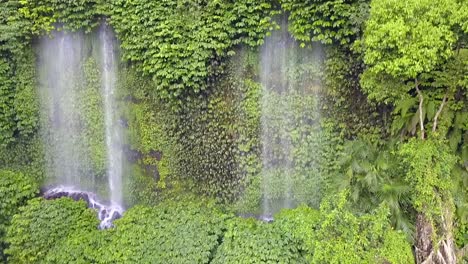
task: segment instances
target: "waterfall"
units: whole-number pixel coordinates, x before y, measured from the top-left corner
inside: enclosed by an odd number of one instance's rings
[[[47,172],[52,183],[58,183],[70,185],[81,185],[81,175],[88,173],[86,163],[88,158],[80,143],[81,126],[79,118],[80,110],[78,96],[79,84],[81,77],[81,68],[84,46],[83,34],[79,33],[71,34],[56,31],[53,38],[42,37],[39,45],[39,71],[40,75],[39,82],[40,86],[41,104],[43,111],[43,135],[45,140],[47,167]]]
[[[284,129],[288,124],[288,116],[291,111],[290,106],[286,97],[289,90],[289,80],[287,74],[288,64],[288,52],[290,51],[291,41],[288,37],[287,30],[283,29],[282,31],[273,32],[271,37],[266,39],[265,43],[261,51],[261,65],[260,80],[263,88],[261,102],[261,121],[262,161],[263,191],[265,198],[263,201],[263,216],[267,218],[271,217],[275,210],[275,205],[270,197],[273,196],[273,188],[275,178],[274,173],[282,173],[281,180],[282,188],[280,196],[281,207],[291,207],[291,186],[290,171],[292,167],[291,160],[291,143],[289,138]],[[282,97],[286,100],[275,100],[274,96]]]
[[[90,34],[53,31],[50,37],[43,37],[39,39],[38,52],[39,91],[41,106],[41,132],[44,141],[47,179],[49,197],[67,196],[72,197],[89,197],[93,202],[87,205],[98,204],[99,215],[102,228],[110,227],[113,219],[121,215],[124,202],[122,192],[123,149],[123,135],[122,128],[118,123],[116,94],[118,62],[116,58],[117,45],[112,31],[105,23],[96,31]],[[102,199],[99,203],[98,196]]]
[[[317,47],[300,48],[298,44],[288,32],[287,17],[282,17],[281,30],[272,32],[271,36],[266,38],[260,54],[260,80],[262,87],[262,95],[260,100],[261,114],[261,138],[262,150],[261,154],[262,166],[261,175],[262,179],[261,190],[262,194],[261,217],[266,220],[272,220],[272,216],[282,208],[293,208],[299,203],[315,204],[315,201],[307,200],[317,195],[320,186],[317,169],[317,155],[320,143],[319,112],[318,105],[319,97],[317,92],[320,86],[321,49]]]
[[[115,99],[116,77],[117,66],[115,56],[115,49],[114,44],[116,41],[110,28],[105,23],[100,27],[99,36],[102,48],[101,53],[102,88],[104,103],[105,127],[105,131],[107,155],[107,175],[109,184],[110,196],[110,201],[118,205],[123,205],[122,190],[122,171],[123,161],[122,138],[121,128],[118,123],[118,120],[115,114],[116,106]]]

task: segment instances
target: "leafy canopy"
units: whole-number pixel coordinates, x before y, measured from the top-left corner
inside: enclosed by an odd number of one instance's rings
[[[452,46],[456,40],[456,36],[452,30],[454,22],[452,18],[458,7],[456,0],[443,0],[439,1],[423,0],[410,0],[406,1],[390,0],[377,0],[371,2],[370,16],[365,29],[363,42],[365,49],[364,62],[370,66],[370,71],[375,74],[384,73],[397,78],[415,78],[421,73],[430,71],[453,55]]]
[[[321,205],[319,212],[304,206],[299,207],[293,210],[285,210],[275,217],[275,223],[301,245],[299,247],[309,263],[411,263],[413,258],[410,246],[407,242],[403,233],[393,230],[388,221],[388,208],[381,206],[375,211],[359,216],[352,214],[348,207],[346,191],[337,195],[328,197]]]
[[[4,238],[6,230],[9,225],[13,215],[18,212],[20,206],[24,205],[27,201],[35,196],[38,190],[38,187],[34,181],[30,178],[21,173],[4,170],[0,170],[0,260],[4,259],[3,251],[5,247],[4,242]]]
[[[58,245],[64,242],[68,236],[78,230],[92,230],[97,228],[99,222],[95,213],[92,209],[87,209],[84,201],[76,202],[69,198],[63,198],[55,200],[45,200],[41,198],[30,200],[26,206],[20,208],[19,213],[13,217],[11,224],[7,231],[6,241],[10,246],[5,252],[9,255],[8,260],[13,263],[46,263],[46,257],[48,253],[54,251],[54,246]]]
[[[224,227],[224,220],[229,217],[216,208],[202,205],[198,202],[183,201],[178,203],[167,202],[154,207],[135,206],[125,213],[124,217],[115,222],[116,227],[112,232],[112,237],[108,249],[101,259],[110,261],[106,263],[208,263],[223,233]]]
[[[290,12],[289,19],[289,29],[297,40],[304,42],[319,41],[325,44],[339,43],[342,44],[349,44],[360,34],[362,25],[365,20],[368,10],[368,3],[364,0],[281,0],[280,2],[283,9]]]
[[[112,2],[110,20],[120,40],[124,58],[139,65],[141,70],[152,77],[157,84],[158,95],[162,98],[178,102],[184,95],[197,94],[206,89],[209,77],[216,73],[221,59],[234,54],[233,47],[239,44],[254,46],[261,44],[266,33],[273,25],[269,16],[273,13],[271,3],[265,0],[257,1],[250,0],[230,1],[186,0],[154,1],[139,0],[135,1],[120,0]]]

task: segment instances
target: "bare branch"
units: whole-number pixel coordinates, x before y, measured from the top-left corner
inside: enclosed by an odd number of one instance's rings
[[[437,127],[438,121],[438,119],[446,103],[448,96],[448,94],[449,90],[447,90],[445,94],[441,104],[434,118],[433,128],[432,131],[435,132]]]
[[[416,77],[415,80],[415,87],[418,94],[419,100],[419,117],[420,121],[421,139],[423,140],[425,139],[424,126],[423,107],[423,103],[424,99],[422,94],[418,86],[418,81]]]

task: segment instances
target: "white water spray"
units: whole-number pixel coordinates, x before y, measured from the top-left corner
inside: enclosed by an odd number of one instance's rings
[[[289,79],[288,72],[289,55],[293,42],[287,31],[287,27],[283,25],[282,30],[274,32],[271,37],[266,40],[261,52],[261,68],[260,79],[263,88],[262,92],[261,105],[262,114],[261,119],[262,161],[263,192],[264,196],[262,207],[263,213],[263,218],[270,221],[272,216],[277,210],[277,208],[288,208],[292,207],[292,201],[291,197],[292,187],[291,177],[292,163],[292,150],[291,141],[287,131],[290,124],[290,116],[293,110],[289,102],[288,97],[291,83]]]
[[[81,75],[81,66],[84,46],[83,35],[78,33],[72,35],[61,32],[54,32],[54,38],[45,37],[40,40],[39,66],[41,105],[43,112],[43,137],[45,141],[47,168],[50,182],[54,184],[81,185],[81,175],[88,173],[86,164],[88,159],[86,152],[82,150],[80,137],[81,129],[79,117],[80,112],[78,98],[79,82]]]
[[[319,113],[317,87],[320,87],[320,48],[300,48],[298,44],[288,32],[287,17],[283,17],[281,30],[273,32],[271,36],[267,38],[261,50],[260,79],[262,86],[261,107],[262,181],[262,212],[260,218],[270,221],[275,213],[284,208],[293,208],[299,203],[314,204],[313,198],[319,185],[317,169],[317,153],[320,139]]]
[[[69,186],[59,186],[45,192],[43,195],[45,199],[56,199],[64,197],[68,197],[73,199],[77,201],[81,200],[85,201],[88,207],[96,210],[98,215],[98,219],[101,221],[99,227],[99,228],[104,229],[112,227],[112,221],[116,219],[121,217],[123,210],[120,206],[116,205],[108,205],[99,200],[96,194],[89,192],[81,191]]]
[[[123,212],[122,181],[122,171],[124,161],[122,146],[123,131],[118,122],[116,96],[118,63],[116,57],[116,40],[111,29],[103,24],[97,32],[89,34],[77,33],[53,32],[51,37],[41,37],[38,49],[39,92],[41,96],[42,122],[41,128],[44,141],[49,186],[69,186],[52,188],[48,193],[50,197],[56,197],[57,192],[64,196],[76,198],[79,192],[91,200],[98,200],[93,193],[98,194],[104,202],[88,203],[88,205],[99,204],[99,216],[102,221],[101,228],[111,227],[111,221]],[[103,216],[104,211],[111,215]]]
[[[107,175],[109,184],[110,198],[111,202],[121,206],[123,204],[122,191],[123,152],[122,147],[122,132],[116,114],[116,102],[115,98],[116,94],[116,77],[117,67],[114,43],[116,42],[113,34],[110,28],[105,23],[100,27],[99,34],[99,38],[101,42],[101,59],[103,96],[104,102],[105,127],[107,154]]]

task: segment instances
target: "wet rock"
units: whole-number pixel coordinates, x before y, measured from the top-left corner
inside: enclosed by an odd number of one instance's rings
[[[122,206],[112,203],[104,203],[100,202],[95,194],[90,192],[81,191],[74,189],[70,187],[56,187],[48,190],[44,190],[43,197],[48,200],[57,199],[64,197],[68,197],[76,201],[82,200],[86,202],[88,208],[92,208],[96,210],[98,218],[101,222],[99,227],[103,229],[112,227],[112,221],[121,217],[123,212]]]
[[[163,156],[162,152],[154,150],[152,150],[147,154],[151,157],[157,160],[158,161],[160,161],[162,158],[162,154]]]
[[[140,152],[131,148],[129,145],[124,145],[123,148],[123,152],[128,161],[132,163],[136,163],[139,160],[143,158],[143,154]]]
[[[100,211],[99,214],[99,219],[102,219],[100,220],[107,218],[108,214],[107,210],[105,209],[104,209]]]
[[[124,100],[122,101],[129,102],[137,104],[142,102],[142,100],[130,95],[126,96],[122,99]]]
[[[120,117],[118,121],[119,125],[124,128],[128,128],[129,127],[128,120],[122,117]]]
[[[151,176],[157,181],[159,181],[160,177],[159,171],[157,166],[153,165],[147,165],[146,164],[145,169],[146,174]]]
[[[118,212],[116,211],[115,210],[110,218],[110,221],[113,221],[122,217],[122,215]]]

